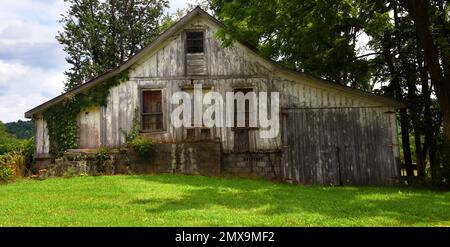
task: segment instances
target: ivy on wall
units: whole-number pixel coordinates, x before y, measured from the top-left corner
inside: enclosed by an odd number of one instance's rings
[[[47,109],[43,114],[44,120],[46,121],[49,135],[50,147],[50,154],[55,157],[60,157],[67,149],[74,149],[78,147],[79,139],[78,133],[79,129],[77,121],[77,117],[81,109],[96,106],[106,106],[110,90],[112,88],[129,79],[129,71],[125,70],[117,75],[103,82],[84,92],[81,92],[71,97],[66,98],[60,103]]]

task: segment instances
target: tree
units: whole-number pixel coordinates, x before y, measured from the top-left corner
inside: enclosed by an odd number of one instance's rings
[[[439,0],[432,1],[426,0],[406,0],[409,14],[414,21],[418,39],[424,51],[425,62],[429,72],[443,116],[443,122],[444,136],[449,146],[450,144],[450,56],[450,26],[449,15],[450,3]]]
[[[4,123],[0,121],[0,140],[5,140],[3,139],[9,138],[12,136],[7,132],[6,127]]]
[[[65,90],[67,91],[119,65],[131,57],[148,44],[159,34],[160,28],[159,28],[164,9],[168,7],[168,0],[107,0],[103,1],[97,0],[64,0],[70,3],[69,9],[61,20],[64,26],[64,30],[58,33],[57,39],[63,46],[67,54],[66,60],[72,67],[64,73],[69,77],[65,84]]]
[[[399,110],[400,133],[404,162],[408,177],[414,177],[413,165],[410,137],[412,131],[410,127],[411,120],[417,120],[411,115],[416,116],[414,107],[417,102],[412,102],[416,94],[416,90],[414,78],[411,67],[411,58],[409,54],[415,55],[416,44],[414,35],[411,36],[410,20],[400,17],[403,10],[398,5],[396,1],[377,1],[379,2],[365,3],[366,8],[370,9],[373,14],[369,18],[364,29],[371,39],[369,43],[371,49],[377,52],[377,57],[380,61],[375,68],[377,76],[382,78],[382,81],[389,81],[388,85],[381,88],[382,93],[396,99],[397,101],[405,103],[407,107]],[[421,155],[416,153],[416,158]],[[416,151],[421,150],[416,148]]]
[[[401,2],[393,0],[387,1],[377,1],[367,5],[368,9],[372,9],[373,14],[364,30],[371,38],[371,49],[382,52],[379,57],[383,62],[376,67],[377,73],[386,81],[390,81],[388,85],[382,88],[383,93],[392,96],[398,100],[405,103],[406,108],[399,110],[403,154],[408,176],[413,177],[412,163],[414,158],[418,168],[418,176],[423,178],[427,176],[426,172],[427,160],[433,174],[436,170],[436,149],[440,133],[441,122],[439,109],[436,109],[435,101],[432,97],[433,88],[430,82],[428,70],[424,60],[424,52],[417,36],[413,21],[408,14],[407,9]]]
[[[10,122],[5,124],[7,132],[15,136],[16,138],[21,139],[28,139],[34,136],[35,124],[33,120],[25,121],[19,120],[16,122]]]
[[[365,90],[371,90],[371,62],[367,60],[368,55],[358,55],[357,46],[358,36],[362,34],[363,29],[368,13],[359,5],[360,1],[348,0],[329,1],[321,0],[307,0],[303,1],[293,0],[237,0],[233,1],[221,0],[211,0],[211,6],[217,16],[225,25],[224,29],[219,33],[219,37],[223,39],[225,45],[230,45],[235,39],[257,49],[262,55],[277,61],[290,68],[345,85],[349,85]]]

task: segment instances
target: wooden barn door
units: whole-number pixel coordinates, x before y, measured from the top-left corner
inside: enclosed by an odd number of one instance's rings
[[[285,146],[284,156],[285,161],[284,174],[285,178],[294,182],[309,184],[327,184],[340,185],[363,184],[389,184],[397,174],[397,169],[392,147],[392,128],[389,114],[386,114],[379,110],[364,108],[331,108],[327,109],[290,109],[285,111],[283,125],[283,139]]]
[[[100,147],[101,142],[100,141],[100,115],[101,117],[100,111],[100,107],[89,107],[91,108],[84,109],[80,112],[78,116],[79,130],[79,149],[89,149],[96,148]]]

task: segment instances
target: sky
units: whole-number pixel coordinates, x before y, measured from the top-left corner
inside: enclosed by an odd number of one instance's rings
[[[0,0],[0,122],[10,122],[19,120],[25,120],[24,113],[38,105],[62,93],[65,79],[63,72],[70,67],[65,60],[66,55],[61,46],[55,39],[58,30],[62,30],[62,25],[58,21],[67,8],[67,4],[62,0]],[[169,13],[173,13],[178,9],[186,8],[187,0],[169,0]]]

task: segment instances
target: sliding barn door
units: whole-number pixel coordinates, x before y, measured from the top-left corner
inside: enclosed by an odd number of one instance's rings
[[[356,184],[391,184],[398,174],[398,169],[394,154],[392,134],[396,127],[392,120],[392,114],[379,108],[328,108],[324,109],[290,109],[285,112],[283,124],[283,140],[285,144],[284,157],[285,161],[284,178],[298,183],[315,184],[351,185]]]

